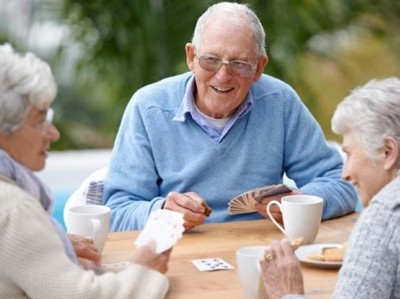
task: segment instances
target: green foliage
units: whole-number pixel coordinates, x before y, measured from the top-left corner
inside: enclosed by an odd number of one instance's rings
[[[65,2],[65,11],[75,37],[84,48],[85,55],[80,62],[79,74],[84,73],[88,81],[104,80],[108,82],[107,89],[113,89],[112,93],[117,95],[118,101],[125,103],[133,91],[144,85],[170,75],[176,74],[180,69],[180,64],[184,59],[184,43],[190,39],[195,20],[191,15],[187,13],[189,9],[194,10],[193,5],[186,1],[131,1],[127,0],[107,1],[82,1],[70,0]]]
[[[65,41],[59,53],[61,58],[73,43],[78,43],[83,54],[79,59],[72,86],[63,86],[59,96],[64,98],[60,103],[59,111],[65,120],[63,130],[65,137],[59,146],[76,148],[85,147],[104,147],[111,146],[124,108],[131,95],[140,87],[168,76],[187,71],[184,49],[185,43],[190,41],[196,20],[209,5],[219,1],[175,0],[151,0],[147,1],[115,0],[111,1],[101,0],[94,1],[64,0],[64,17],[71,29],[71,39]],[[399,53],[400,45],[398,32],[400,16],[400,1],[387,0],[254,0],[248,2],[256,11],[264,25],[267,35],[267,49],[270,59],[266,72],[291,84],[299,93],[314,115],[318,115],[321,108],[320,99],[325,100],[325,90],[330,87],[318,77],[318,72],[335,72],[338,78],[350,76],[353,68],[341,55],[337,43],[338,39],[336,35],[341,32],[348,32],[355,28],[360,32],[366,32],[387,45],[392,50],[388,53]],[[325,132],[329,131],[329,113],[335,106],[331,104],[328,112],[321,113],[324,117],[320,120]],[[322,69],[312,69],[316,64]],[[349,86],[342,84],[347,92]],[[394,62],[399,63],[397,54]],[[78,125],[85,122],[86,126]]]
[[[71,27],[72,39],[65,42],[60,50],[60,56],[65,55],[68,48],[77,41],[80,46],[84,55],[79,59],[74,77],[74,90],[81,95],[79,102],[70,97],[61,102],[60,110],[65,110],[69,124],[67,127],[74,126],[73,119],[84,119],[89,126],[94,126],[105,138],[91,145],[87,144],[73,143],[70,147],[102,147],[111,146],[113,138],[117,130],[121,116],[127,102],[133,93],[142,86],[168,76],[186,71],[184,47],[186,42],[190,40],[196,19],[207,5],[207,1],[130,1],[126,0],[104,1],[87,1],[65,0],[63,9],[67,23]],[[85,119],[82,115],[74,113],[70,114],[71,107],[80,107],[81,111],[99,116],[95,120]],[[66,134],[75,134],[76,132],[70,128]],[[75,138],[70,136],[64,147]],[[87,104],[83,105],[83,99]]]

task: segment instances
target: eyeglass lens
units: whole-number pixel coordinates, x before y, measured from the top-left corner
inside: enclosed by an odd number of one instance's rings
[[[243,61],[224,61],[221,59],[216,57],[208,56],[200,56],[202,57],[198,57],[199,63],[200,65],[203,69],[208,71],[217,72],[222,66],[224,64],[228,65],[230,72],[234,75],[241,77],[248,77],[254,72],[255,66]]]
[[[46,117],[45,121],[38,126],[38,129],[43,133],[41,134],[46,134],[49,128],[53,121],[54,114],[54,110],[52,108],[48,108],[47,112],[46,113]]]
[[[50,124],[53,122],[54,114],[54,110],[51,108],[50,107],[47,111],[46,116],[46,122]]]

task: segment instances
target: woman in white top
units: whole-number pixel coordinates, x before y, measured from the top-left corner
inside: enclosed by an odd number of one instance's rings
[[[160,254],[155,253],[155,242],[138,248],[131,259],[131,264],[124,270],[118,273],[105,273],[97,276],[93,270],[85,270],[79,262],[78,257],[82,257],[99,263],[99,254],[93,246],[77,236],[73,237],[74,244],[51,216],[52,198],[48,189],[33,172],[41,170],[45,167],[45,162],[50,144],[59,138],[59,132],[51,122],[52,112],[50,105],[56,96],[56,85],[49,66],[31,53],[21,56],[15,53],[10,45],[2,45],[0,49],[0,245],[0,298],[117,298],[163,298],[168,290],[168,279],[163,275],[167,270],[167,264],[169,260],[170,250]]]

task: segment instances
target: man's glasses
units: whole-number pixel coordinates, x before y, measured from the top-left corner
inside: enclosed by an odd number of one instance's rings
[[[249,63],[243,61],[235,60],[229,61],[223,60],[217,57],[204,55],[199,57],[195,56],[199,61],[199,64],[202,69],[212,72],[216,72],[225,64],[227,65],[232,75],[243,77],[248,77],[254,73],[257,65],[252,65]]]
[[[50,108],[47,110],[46,117],[45,121],[42,122],[36,125],[35,124],[35,129],[36,129],[42,133],[44,135],[46,134],[49,128],[53,121],[54,114],[54,110],[51,108]]]

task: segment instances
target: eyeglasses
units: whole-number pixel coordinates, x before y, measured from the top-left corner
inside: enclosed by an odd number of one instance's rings
[[[34,126],[35,129],[39,131],[44,135],[46,134],[49,128],[53,121],[54,114],[54,110],[51,108],[49,108],[46,113],[46,119],[42,122]]]
[[[212,72],[216,72],[225,64],[227,65],[232,75],[243,77],[248,77],[254,73],[257,65],[252,65],[246,62],[238,60],[229,61],[223,60],[217,57],[204,55],[199,57],[195,56],[199,61],[199,64],[202,69]]]

